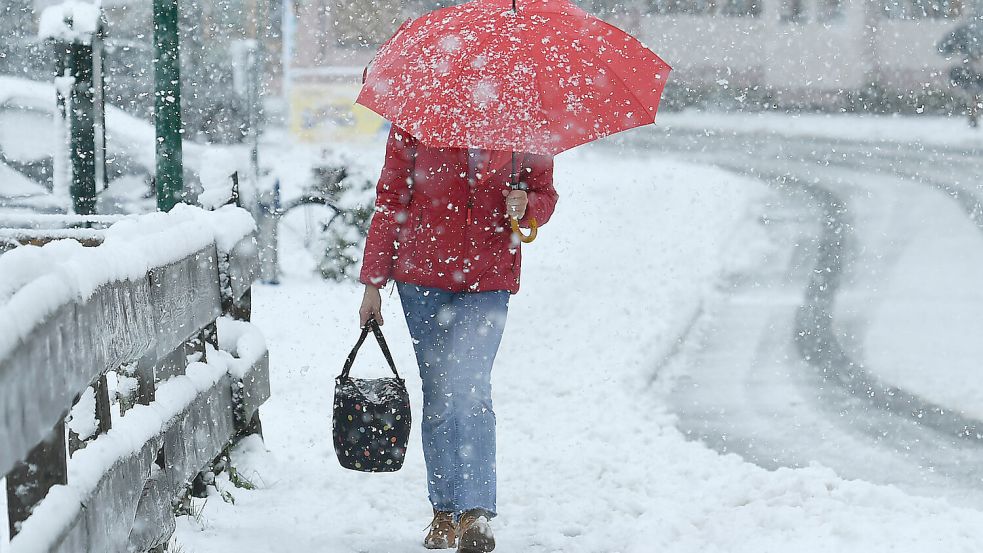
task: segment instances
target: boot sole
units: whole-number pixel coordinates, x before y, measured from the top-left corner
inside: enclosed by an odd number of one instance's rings
[[[460,539],[457,553],[491,553],[495,548],[495,539],[480,534],[476,537],[471,537],[465,536]]]
[[[460,547],[457,549],[457,553],[489,553],[493,551],[496,545],[493,542],[489,544],[481,544],[471,547]]]

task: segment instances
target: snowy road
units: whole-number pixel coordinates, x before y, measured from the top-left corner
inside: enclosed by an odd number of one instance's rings
[[[804,466],[817,461],[846,477],[899,486],[914,493],[939,496],[977,507],[983,505],[983,476],[977,468],[983,445],[977,429],[979,367],[973,362],[983,355],[978,314],[983,308],[978,279],[951,279],[951,275],[983,275],[983,222],[977,177],[983,158],[980,151],[795,138],[779,141],[759,135],[712,134],[678,131],[649,145],[761,179],[774,190],[756,207],[762,223],[749,231],[749,245],[759,261],[733,270],[687,336],[678,356],[661,369],[674,386],[668,397],[684,431],[720,451],[736,453],[764,467]],[[917,281],[904,297],[886,297],[884,290],[900,277]],[[926,316],[926,308],[940,304],[949,307],[930,329],[911,320]],[[906,262],[926,234],[938,254]],[[950,276],[945,290],[933,285],[939,275]],[[977,394],[952,395],[967,386]],[[885,320],[884,310],[897,320]]]

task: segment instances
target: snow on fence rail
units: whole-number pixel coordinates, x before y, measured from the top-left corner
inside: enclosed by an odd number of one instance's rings
[[[26,229],[3,229],[0,241],[33,244],[15,247],[0,256],[0,477],[6,475],[6,512],[0,512],[0,522],[13,536],[9,543],[12,552],[147,551],[163,545],[174,529],[172,502],[236,437],[259,431],[258,407],[269,397],[268,355],[260,334],[249,323],[250,287],[259,270],[253,219],[244,211],[230,205],[211,212],[180,204],[170,212],[123,219],[105,229],[79,231],[80,240],[64,239],[73,229],[52,230],[46,238],[35,224]]]

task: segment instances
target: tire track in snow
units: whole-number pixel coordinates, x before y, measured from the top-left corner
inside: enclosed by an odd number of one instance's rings
[[[822,208],[822,230],[817,247],[817,261],[796,320],[796,344],[803,360],[819,370],[825,380],[839,385],[856,397],[864,398],[872,406],[900,416],[905,416],[922,425],[946,434],[978,442],[983,441],[983,423],[947,408],[922,399],[917,394],[883,382],[866,369],[863,363],[852,359],[840,342],[834,324],[833,308],[847,256],[843,246],[845,240],[849,240],[853,226],[847,214],[847,203],[834,193],[831,186],[817,183],[807,184],[811,177],[796,176],[789,172],[762,172],[726,162],[716,162],[716,166],[772,184],[776,180],[780,186],[789,185],[804,189]],[[849,167],[860,172],[870,172],[871,168],[883,169],[899,177],[933,186],[957,202],[973,223],[983,232],[980,200],[970,192],[947,182],[927,177],[921,172],[902,168],[903,164],[926,152],[926,148],[897,145],[898,153],[871,157],[864,155],[871,148],[850,143],[851,153],[865,158],[861,163],[853,157],[839,160],[817,157],[817,162]],[[843,144],[827,140],[817,140],[809,144],[811,154],[844,151]],[[948,153],[929,148],[933,154],[948,157]],[[968,156],[977,156],[976,150],[967,150],[961,153]],[[808,155],[801,155],[798,162],[809,163]],[[757,137],[773,141],[774,137]],[[876,149],[887,150],[883,144]],[[966,163],[965,156],[958,160]]]
[[[658,144],[670,152],[692,154],[709,164],[765,182],[781,190],[791,186],[807,194],[819,209],[820,226],[814,250],[815,261],[795,316],[794,345],[801,359],[816,372],[817,404],[832,418],[849,418],[851,429],[859,429],[876,443],[892,442],[898,451],[924,447],[924,430],[959,439],[976,454],[983,445],[982,422],[923,399],[914,393],[881,381],[861,362],[853,358],[840,341],[833,310],[845,271],[849,269],[850,258],[846,246],[854,237],[847,202],[835,192],[844,183],[825,183],[816,178],[824,166],[837,166],[851,170],[861,180],[864,174],[887,174],[933,187],[957,202],[970,219],[983,231],[979,199],[954,177],[955,184],[925,176],[933,173],[941,157],[951,169],[972,165],[965,157],[952,158],[947,152],[935,151],[926,154],[924,148],[895,145],[873,147],[859,143],[847,144],[821,140],[784,142],[761,136],[742,141],[737,135],[715,139],[700,133],[692,133],[687,144],[672,140]],[[688,325],[680,342],[692,341],[694,325]],[[981,483],[977,477],[961,477],[962,482],[979,487]],[[732,440],[724,447],[730,451],[740,451],[740,444]],[[669,354],[675,356],[685,348],[679,347]],[[975,158],[979,153],[967,151],[962,153]],[[745,158],[747,163],[734,162]]]

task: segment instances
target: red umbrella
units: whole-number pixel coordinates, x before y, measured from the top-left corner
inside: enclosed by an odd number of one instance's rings
[[[431,147],[479,148],[503,151],[521,151],[549,155],[631,128],[653,123],[671,67],[635,38],[564,0],[473,0],[461,5],[441,9],[407,22],[383,45],[366,71],[358,102],[403,128]],[[514,218],[511,226],[525,243],[535,239],[536,221],[530,221],[531,236],[522,236]],[[517,180],[513,153],[512,187],[521,188]]]
[[[382,46],[369,68],[357,102],[399,125],[428,146],[520,151],[551,155],[611,134],[653,122],[671,67],[635,38],[564,0],[473,0],[461,5],[441,9],[407,22]]]

